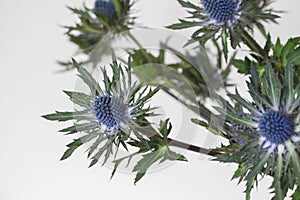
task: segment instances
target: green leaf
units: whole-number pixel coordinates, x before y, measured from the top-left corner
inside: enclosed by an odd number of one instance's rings
[[[101,89],[99,85],[89,72],[78,64],[75,59],[72,58],[73,65],[76,67],[79,73],[79,75],[81,78],[89,87],[93,96],[98,95],[103,95],[103,91]]]
[[[92,100],[94,99],[90,98],[92,97],[83,93],[67,91],[65,91],[63,92],[69,96],[71,101],[78,105],[86,108],[90,108],[91,104],[90,106]]]
[[[134,181],[135,184],[144,176],[149,167],[160,159],[162,159],[164,155],[164,153],[166,146],[155,151],[149,153],[145,155],[143,155],[143,158],[139,161],[138,162],[135,166],[133,170],[133,172],[137,172],[137,174]]]
[[[201,26],[202,24],[201,22],[193,21],[188,21],[181,19],[179,19],[180,23],[178,23],[167,26],[167,28],[175,30],[182,29],[190,28],[193,27],[197,26]]]
[[[268,53],[266,54],[268,54],[270,50],[273,46],[271,39],[271,35],[269,33],[267,36],[267,40],[265,46],[264,47],[264,51]]]
[[[68,148],[63,155],[61,159],[62,160],[64,160],[70,157],[75,150],[83,144],[93,139],[99,135],[97,134],[88,134],[90,135],[86,135],[74,140],[73,142],[68,144],[67,146]]]
[[[291,104],[292,105],[294,98],[294,76],[293,67],[291,63],[289,62],[288,62],[286,67],[285,76],[285,85],[287,88],[287,100],[286,104],[287,108],[290,108]]]
[[[257,163],[251,168],[249,173],[248,173],[246,177],[247,181],[246,188],[246,193],[249,199],[250,199],[250,193],[257,178],[257,175],[261,173],[263,166],[265,165],[269,158],[269,153],[264,154],[266,155],[262,155],[260,159],[257,159]]]
[[[72,112],[62,112],[56,111],[56,113],[46,115],[42,116],[44,118],[51,121],[64,121],[73,120],[74,118],[74,114],[76,113]]]
[[[140,154],[141,152],[139,151],[137,152],[136,152],[127,156],[124,157],[116,160],[112,162],[114,162],[115,163],[114,168],[112,172],[110,180],[111,179],[112,179],[115,174],[116,171],[118,167],[121,163],[122,162],[127,159],[128,159],[126,168],[130,163],[131,159],[136,155]]]
[[[243,178],[248,172],[250,168],[246,163],[241,163],[236,171],[235,170],[233,177],[232,175],[232,180],[235,179],[239,178],[239,184],[243,179]]]
[[[246,75],[250,73],[250,66],[245,61],[237,59],[233,59],[231,62],[233,66],[234,65],[237,68],[239,73],[244,74]]]
[[[85,123],[83,124],[75,124],[67,128],[65,128],[59,131],[59,132],[63,132],[67,134],[65,135],[73,134],[78,132],[87,131],[93,129],[94,129],[98,126],[96,124],[90,123]]]
[[[228,57],[228,47],[227,40],[228,36],[226,31],[225,30],[222,34],[222,43],[224,55],[225,60],[227,63]]]
[[[151,152],[144,155],[143,154],[143,158],[134,166],[133,172],[137,172],[134,183],[136,184],[146,173],[149,168],[155,163],[159,161],[159,163],[161,163],[167,160],[174,161],[176,160],[181,161],[187,161],[187,160],[183,155],[179,154],[176,153],[170,150],[167,145],[162,145],[164,146],[161,146],[157,149]]]
[[[270,98],[274,108],[276,109],[274,110],[278,110],[279,105],[281,96],[281,88],[280,83],[277,77],[274,72],[271,62],[268,59],[267,61],[265,75],[265,83],[266,83],[265,87],[265,91]]]
[[[300,43],[300,37],[296,37],[298,38],[290,38],[287,42],[283,47],[281,53],[281,60],[284,65],[285,65],[287,61],[288,55],[294,48],[300,44],[299,41]]]
[[[113,139],[109,139],[98,151],[92,158],[92,160],[89,166],[89,168],[93,166],[97,163],[98,163],[98,162],[100,158],[103,154],[104,152],[104,162],[101,164],[104,165],[108,159],[110,154],[112,154]]]
[[[179,0],[177,1],[181,4],[180,5],[186,8],[192,8],[197,10],[198,8],[199,10],[199,7],[192,3],[188,1]]]
[[[226,120],[227,119],[231,121],[234,123],[241,124],[239,125],[244,125],[248,127],[251,127],[256,128],[258,124],[253,121],[249,119],[242,117],[236,115],[228,111],[226,111],[223,109],[218,107],[214,107],[217,111],[226,116]]]
[[[285,198],[284,197],[283,192],[281,186],[281,182],[282,166],[283,162],[282,158],[282,154],[281,152],[278,154],[277,161],[275,168],[275,173],[273,183],[273,185],[275,189],[275,195],[276,199],[280,200]]]
[[[274,50],[274,54],[276,57],[280,57],[282,49],[282,45],[280,39],[281,38],[277,38],[277,40],[274,47],[273,52]]]
[[[262,114],[250,103],[243,98],[237,93],[238,94],[229,94],[228,96],[233,99],[238,103],[240,104],[252,113],[259,116],[260,115]]]
[[[194,118],[190,120],[192,121],[192,122],[199,125],[204,127],[207,128],[209,127],[209,124],[208,124],[204,121]]]
[[[118,17],[121,18],[122,16],[122,10],[120,0],[113,0],[113,3],[115,7]]]
[[[169,120],[168,118],[167,120],[163,121],[160,122],[160,131],[159,131],[162,136],[163,136],[164,140],[166,143],[167,145],[168,141],[168,136],[171,131],[172,127],[172,125],[173,124],[169,123]],[[169,124],[169,128],[168,125],[168,123]]]
[[[291,156],[292,163],[293,165],[294,173],[299,184],[300,180],[300,161],[298,153],[295,151],[294,144],[293,144],[289,141],[285,143],[287,144],[286,145],[289,152]]]

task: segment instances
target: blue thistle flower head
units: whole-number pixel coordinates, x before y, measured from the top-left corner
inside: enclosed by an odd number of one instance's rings
[[[117,17],[116,9],[115,8],[115,4],[114,6],[113,2],[105,0],[96,0],[95,3],[94,7],[92,11],[96,14],[102,17],[113,17],[113,18]]]
[[[105,131],[105,132],[113,134],[115,134],[119,129],[122,124],[126,124],[125,120],[129,117],[130,113],[129,111],[129,107],[123,102],[119,99],[117,99],[111,96],[106,95],[104,96],[96,97],[92,105],[92,111],[96,118],[99,124],[103,126]]]
[[[240,11],[240,3],[235,1],[236,0],[202,0],[204,9],[209,16],[208,17],[209,21],[207,22],[216,25],[222,25],[227,24],[231,26],[231,25],[235,24],[237,20],[240,15],[239,13]]]
[[[259,120],[258,125],[260,135],[266,138],[266,140],[277,145],[282,144],[291,138],[294,133],[294,128],[295,126],[293,121],[292,116],[289,116],[281,111],[277,111],[271,110],[263,114]]]

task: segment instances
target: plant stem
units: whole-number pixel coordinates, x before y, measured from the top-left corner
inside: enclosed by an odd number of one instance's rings
[[[168,142],[169,146],[177,147],[179,148],[188,150],[193,152],[200,153],[206,155],[216,157],[214,156],[221,155],[221,153],[214,150],[201,147],[189,144],[179,141],[169,138],[168,137]],[[164,141],[162,140],[165,140],[159,135],[157,133],[152,127],[143,128],[141,127],[142,128],[137,128],[138,131],[146,136],[150,138],[153,138]]]
[[[245,30],[242,32],[242,36],[245,41],[244,41],[245,43],[250,49],[255,50],[256,50],[256,52],[260,54],[263,58],[267,58],[268,57],[268,53],[254,40],[252,36],[250,36]]]
[[[126,35],[136,44],[143,54],[148,61],[149,62],[150,62],[151,64],[152,60],[147,53],[145,49],[139,41],[128,31]]]
[[[208,149],[201,147],[193,145],[191,145],[186,143],[171,139],[169,139],[169,142],[170,146],[178,147],[184,149],[198,153],[200,153],[206,155],[216,157],[214,156],[220,155],[222,154],[212,149]]]

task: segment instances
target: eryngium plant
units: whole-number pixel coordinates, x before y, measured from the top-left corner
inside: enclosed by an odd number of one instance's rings
[[[256,70],[252,67],[251,74],[251,82],[248,82],[248,89],[253,101],[248,101],[241,97],[239,93],[228,95],[235,103],[233,107],[228,103],[227,110],[216,108],[220,113],[226,115],[226,123],[232,127],[228,135],[230,139],[229,145],[225,145],[219,149],[222,155],[217,156],[217,160],[224,162],[234,162],[239,164],[239,167],[232,178],[238,178],[240,182],[244,180],[247,182],[246,189],[247,199],[250,199],[250,193],[253,187],[257,182],[259,177],[269,176],[273,177],[273,182],[271,186],[275,194],[274,199],[281,200],[286,196],[288,189],[293,190],[300,182],[300,128],[299,124],[300,98],[300,84],[294,85],[293,65],[288,61],[284,74],[275,74],[270,62],[267,60],[266,69],[261,79]]]
[[[265,34],[265,30],[262,22],[270,23],[271,22],[275,23],[277,18],[280,18],[269,7],[272,1],[270,0],[203,0],[199,1],[199,5],[183,0],[178,0],[181,6],[188,9],[190,16],[186,19],[179,19],[179,23],[168,26],[168,28],[172,29],[198,28],[192,35],[192,38],[189,43],[199,41],[202,45],[212,38],[219,39],[217,38],[222,38],[224,46],[227,46],[227,41],[229,37],[233,48],[236,48],[242,40],[247,31],[252,31],[256,27]]]
[[[135,17],[132,16],[132,7],[135,1],[131,0],[96,0],[93,8],[91,9],[85,6],[81,9],[69,8],[79,19],[79,22],[72,26],[64,26],[67,30],[66,34],[71,42],[78,46],[79,50],[85,54],[89,54],[97,45],[101,40],[109,40],[119,33],[124,32],[130,30],[134,26],[135,22],[134,23]],[[69,69],[73,69],[72,63],[66,62],[58,62],[62,65],[65,66],[67,70]]]
[[[90,89],[90,93],[63,91],[69,96],[71,101],[80,108],[72,112],[57,112],[42,116],[47,120],[63,122],[71,120],[74,124],[59,131],[71,136],[77,133],[82,133],[81,137],[77,138],[72,142],[67,145],[67,149],[60,160],[64,160],[70,157],[77,148],[84,145],[88,146],[88,156],[91,160],[90,167],[96,164],[104,156],[103,165],[107,162],[109,158],[112,158],[115,166],[112,174],[113,176],[121,161],[140,155],[141,159],[136,164],[133,170],[136,174],[135,183],[143,177],[150,166],[157,162],[163,162],[167,160],[175,160],[186,161],[185,157],[170,150],[169,146],[170,140],[168,137],[171,131],[172,127],[168,120],[161,121],[158,130],[153,128],[147,118],[155,115],[154,108],[145,104],[159,91],[160,87],[153,88],[144,83],[132,82],[131,67],[131,63],[129,59],[128,63],[128,67],[122,67],[114,58],[110,67],[113,74],[110,78],[107,68],[102,68],[103,80],[103,88],[98,83],[88,71],[73,60],[73,65],[77,69],[79,76]],[[118,158],[118,151],[121,146],[123,150],[128,151],[128,156]],[[128,145],[132,146],[136,151],[130,153],[128,149]]]

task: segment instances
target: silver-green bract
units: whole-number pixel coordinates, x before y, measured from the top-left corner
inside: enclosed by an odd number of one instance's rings
[[[237,92],[229,97],[236,103],[232,107],[228,102],[227,110],[216,108],[220,113],[226,115],[226,124],[232,126],[232,130],[228,130],[229,144],[222,147],[218,150],[223,154],[218,156],[217,160],[224,162],[231,162],[238,163],[239,167],[232,178],[238,178],[239,182],[246,181],[246,197],[250,200],[250,192],[260,177],[270,176],[274,179],[271,186],[275,200],[283,200],[286,196],[289,189],[293,190],[300,182],[300,149],[299,122],[300,100],[300,84],[296,85],[294,83],[293,65],[288,62],[284,74],[276,74],[270,62],[267,60],[266,69],[262,77],[259,76],[256,70],[252,67],[251,78],[251,82],[248,82],[248,86],[249,92],[252,98],[252,102],[246,100]],[[296,192],[294,196],[300,196]]]
[[[224,1],[212,0],[203,0],[199,5],[183,0],[178,0],[181,6],[187,9],[190,16],[186,19],[179,19],[179,23],[168,26],[168,28],[172,29],[198,28],[192,35],[192,38],[189,43],[197,41],[204,45],[210,38],[221,38],[225,49],[227,46],[227,39],[230,38],[232,48],[234,48],[243,40],[243,31],[252,31],[254,27],[256,27],[265,34],[265,29],[262,22],[276,22],[276,19],[280,16],[275,15],[269,7],[272,1],[270,0],[228,0]],[[227,15],[230,16],[226,22],[218,20],[216,13],[220,12],[220,15],[225,14],[221,12],[220,7],[228,10],[222,11]],[[231,2],[232,12],[234,12],[230,14],[227,7],[230,5],[219,5],[220,3],[224,4],[224,2]],[[211,4],[208,6],[205,4]]]

